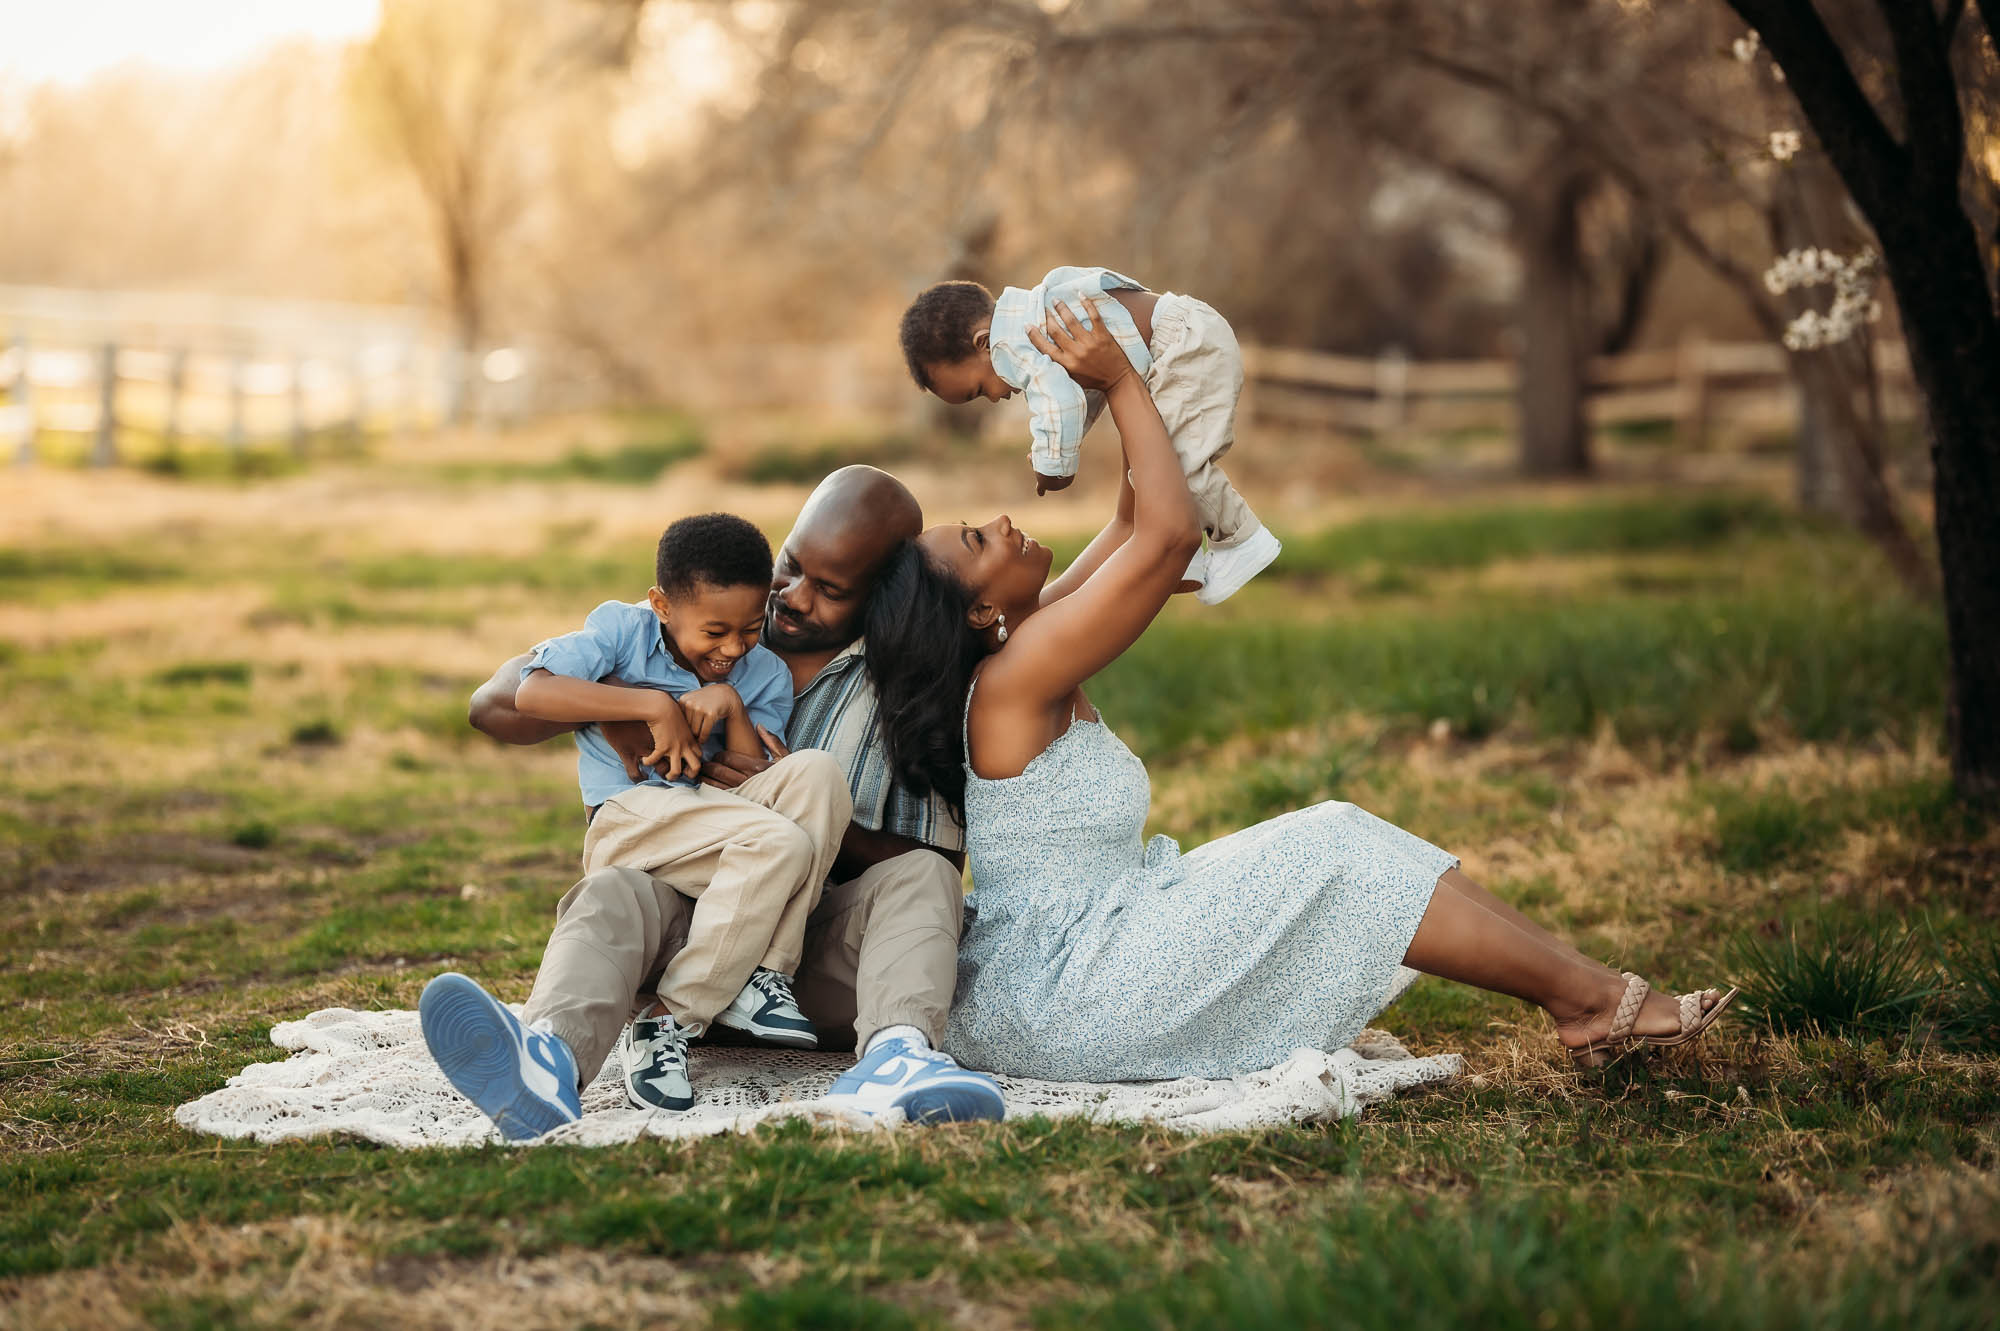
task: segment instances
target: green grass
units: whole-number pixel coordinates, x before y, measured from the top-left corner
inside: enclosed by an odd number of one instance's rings
[[[1588,736],[1606,724],[1625,742],[1680,741],[1741,726],[1812,740],[1848,740],[1879,734],[1905,738],[1942,709],[1943,625],[1934,609],[1891,599],[1815,591],[1746,589],[1735,594],[1674,597],[1603,593],[1566,603],[1536,596],[1489,595],[1441,616],[1433,605],[1352,608],[1325,622],[1287,623],[1282,618],[1218,625],[1184,617],[1161,623],[1104,673],[1102,687],[1141,753],[1150,756],[1356,710],[1414,728],[1442,719],[1458,734],[1478,739],[1513,723],[1548,736]]]
[[[1457,985],[1426,982],[1383,1018],[1418,1051],[1464,1051],[1472,1075],[1331,1126],[1209,1137],[1045,1121],[867,1137],[788,1126],[688,1143],[643,1141],[619,1148],[401,1152],[334,1140],[267,1146],[188,1135],[170,1113],[275,1051],[270,1026],[319,1007],[407,1008],[436,970],[465,969],[511,1000],[526,996],[582,831],[568,747],[502,752],[465,729],[465,697],[531,624],[561,625],[648,582],[648,552],[587,513],[519,528],[520,483],[555,478],[625,503],[666,424],[618,421],[633,460],[457,474],[450,503],[527,539],[465,555],[386,527],[301,533],[179,520],[88,539],[71,532],[0,552],[10,640],[0,644],[0,892],[0,1322],[275,1327],[337,1312],[343,1325],[451,1325],[426,1299],[455,1293],[527,1327],[683,1323],[722,1327],[1860,1326],[1977,1326],[1995,1297],[2000,1218],[1995,830],[1956,803],[1935,741],[1944,692],[1940,616],[1897,595],[1863,546],[1749,495],[1677,494],[1448,507],[1287,534],[1286,565],[1218,611],[1178,603],[1090,694],[1151,767],[1157,827],[1192,845],[1310,802],[1347,798],[1456,852],[1500,895],[1590,949],[1672,985],[1741,980],[1746,1003],[1696,1058],[1629,1059],[1598,1079],[1571,1077],[1540,1020],[1519,1004]],[[210,623],[125,623],[94,608],[132,590],[198,594]],[[341,484],[435,494],[436,470],[382,462]],[[657,1297],[651,1313],[561,1302],[562,1290]],[[790,447],[787,482],[856,457]]]
[[[1732,972],[1742,977],[1746,1003],[1778,1031],[1803,1034],[1823,1032],[1875,1036],[1907,1034],[1945,991],[1917,933],[1885,930],[1879,920],[1844,927],[1820,925],[1767,940],[1748,934],[1739,936],[1732,950]]]

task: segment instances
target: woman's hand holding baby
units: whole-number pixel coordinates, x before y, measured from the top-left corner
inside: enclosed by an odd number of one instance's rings
[[[1063,301],[1057,301],[1050,317],[1042,327],[1029,326],[1025,332],[1035,347],[1060,365],[1079,386],[1108,393],[1121,380],[1134,372],[1129,358],[1107,328],[1097,299],[1087,297],[1084,302],[1090,322],[1086,326]]]

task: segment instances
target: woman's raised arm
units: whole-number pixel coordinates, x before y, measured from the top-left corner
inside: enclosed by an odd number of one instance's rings
[[[1102,387],[1122,443],[1131,496],[1129,533],[1068,594],[1050,602],[1019,629],[1019,642],[995,659],[983,676],[993,689],[1052,704],[1115,659],[1140,636],[1181,583],[1187,564],[1201,543],[1201,525],[1178,458],[1146,386],[1106,328],[1094,301],[1087,301],[1092,323],[1086,327],[1060,302],[1047,330],[1030,329],[1029,338],[1085,387]],[[1087,554],[1098,553],[1104,534]]]

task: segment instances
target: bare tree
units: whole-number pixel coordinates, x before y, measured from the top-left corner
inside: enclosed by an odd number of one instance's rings
[[[530,137],[520,132],[531,108],[545,98],[578,47],[572,25],[581,11],[530,0],[385,0],[379,28],[355,53],[350,70],[350,90],[359,117],[376,142],[404,167],[427,212],[444,300],[461,354],[474,353],[490,330],[493,268],[521,214],[527,197]],[[605,15],[585,14],[601,24]]]

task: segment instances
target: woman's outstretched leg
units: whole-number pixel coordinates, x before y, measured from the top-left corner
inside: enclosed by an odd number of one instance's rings
[[[1607,1040],[1627,983],[1619,972],[1587,958],[1481,888],[1455,869],[1440,877],[1430,904],[1404,958],[1405,964],[1421,971],[1532,1002],[1551,1013],[1561,1042],[1572,1050]],[[1656,992],[1649,995],[1634,1025],[1635,1034],[1668,1036],[1680,1031],[1679,1006],[1674,998]]]

